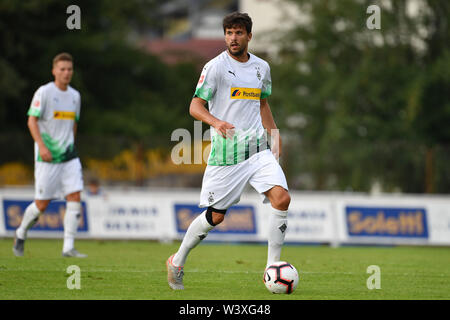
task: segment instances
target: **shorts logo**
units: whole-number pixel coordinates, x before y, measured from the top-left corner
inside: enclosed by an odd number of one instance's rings
[[[261,89],[257,88],[241,88],[233,87],[232,89],[231,87],[230,98],[233,99],[256,100],[260,100],[261,94]]]
[[[209,192],[209,195],[208,200],[209,204],[213,203],[214,201],[214,192]]]
[[[65,120],[75,120],[76,114],[75,116],[75,112],[61,111],[54,111],[54,119]]]

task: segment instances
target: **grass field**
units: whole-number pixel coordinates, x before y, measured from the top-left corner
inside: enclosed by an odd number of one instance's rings
[[[349,247],[331,248],[327,246],[304,246],[284,245],[282,259],[291,262],[299,270],[300,280],[297,290],[292,295],[275,295],[268,292],[261,281],[266,257],[266,246],[257,244],[247,245],[203,243],[191,252],[185,268],[185,291],[172,291],[167,285],[165,263],[168,256],[177,250],[179,243],[165,244],[146,241],[109,241],[77,240],[78,251],[89,254],[87,259],[65,258],[61,257],[62,240],[28,239],[24,257],[18,258],[11,253],[12,239],[0,239],[0,299],[22,300],[37,299],[94,299],[203,300],[217,299],[226,300],[277,300],[370,299],[414,299],[418,300],[437,299],[450,299],[450,247]],[[78,265],[81,271],[81,290],[69,290],[66,285],[68,274],[66,270],[69,265]],[[370,274],[366,273],[368,265],[378,265],[381,270],[381,289],[369,290],[365,284]]]

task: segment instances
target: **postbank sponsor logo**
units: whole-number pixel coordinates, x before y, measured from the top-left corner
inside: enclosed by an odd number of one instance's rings
[[[75,120],[76,116],[75,112],[63,111],[54,111],[54,119],[65,120]]]
[[[231,88],[230,97],[232,99],[237,99],[256,100],[260,100],[261,96],[261,89],[257,88],[247,88],[233,87]]]

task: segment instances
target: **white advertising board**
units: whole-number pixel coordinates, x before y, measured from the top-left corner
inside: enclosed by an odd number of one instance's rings
[[[450,245],[450,197],[442,196],[424,196],[384,195],[372,196],[357,194],[291,192],[291,200],[285,242],[297,243],[366,244]],[[198,207],[199,190],[156,190],[133,189],[129,190],[109,190],[100,196],[92,196],[82,195],[83,212],[77,237],[100,239],[147,239],[164,241],[181,240],[193,219],[204,210]],[[205,241],[234,241],[266,242],[268,233],[268,222],[271,211],[271,204],[263,204],[261,196],[252,190],[243,194],[239,203],[228,210],[225,220],[209,233]],[[31,188],[0,189],[0,236],[12,237],[21,220],[25,208],[33,200],[34,192]],[[35,226],[29,232],[29,237],[41,237],[60,238],[63,233],[64,201],[52,201],[51,205]]]

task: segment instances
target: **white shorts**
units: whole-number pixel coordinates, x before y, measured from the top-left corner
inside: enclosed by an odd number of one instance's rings
[[[262,194],[263,202],[269,202],[264,193],[275,186],[280,186],[288,190],[287,182],[282,169],[270,150],[264,150],[252,156],[248,159],[235,165],[225,166],[207,166],[203,179],[199,207],[207,207],[211,206],[217,209],[226,209],[239,202],[242,193],[248,182],[258,193]]]
[[[69,161],[61,163],[52,163],[36,161],[35,164],[35,199],[40,200],[48,200],[61,198],[66,196],[69,194],[83,190],[83,182],[81,162],[78,157]]]

